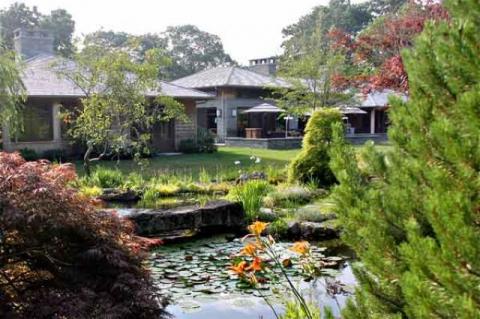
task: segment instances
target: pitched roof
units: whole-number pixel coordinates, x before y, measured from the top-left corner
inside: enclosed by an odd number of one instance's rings
[[[288,82],[280,78],[271,77],[238,67],[233,66],[229,67],[224,67],[220,66],[195,73],[195,74],[178,79],[172,82],[172,83],[191,88],[229,87],[256,87],[260,88],[271,87],[289,87]]]
[[[56,97],[81,97],[86,95],[81,88],[69,79],[60,76],[53,70],[52,65],[60,58],[50,55],[41,55],[25,61],[25,67],[23,71],[22,80],[26,88],[27,96]],[[161,94],[172,97],[181,98],[206,99],[213,98],[210,94],[163,81],[159,81],[159,91],[150,91],[145,94],[154,96]],[[76,67],[73,61],[65,60],[64,63],[68,67]]]
[[[380,91],[374,91],[366,95],[360,94],[358,97],[360,101],[360,105],[357,106],[368,108],[369,107],[388,106],[388,100],[390,95],[396,96],[400,98],[404,101],[408,100],[407,99],[407,95],[396,92],[392,90],[387,89]]]

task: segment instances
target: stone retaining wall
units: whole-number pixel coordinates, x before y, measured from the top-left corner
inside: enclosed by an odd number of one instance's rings
[[[228,137],[225,139],[225,143],[227,146],[242,147],[258,148],[267,149],[294,149],[301,148],[302,142],[302,137],[278,138],[265,138],[251,139],[235,137]]]

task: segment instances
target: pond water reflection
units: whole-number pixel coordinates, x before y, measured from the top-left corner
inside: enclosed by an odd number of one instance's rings
[[[228,241],[224,236],[201,239],[186,243],[166,245],[159,248],[152,253],[150,260],[150,266],[156,283],[162,291],[171,298],[171,305],[166,309],[177,319],[201,319],[226,318],[230,319],[257,318],[269,319],[274,317],[273,313],[258,292],[243,285],[226,269],[230,263],[230,256],[239,252],[242,246],[240,240]],[[294,260],[294,266],[288,270],[289,276],[306,298],[321,307],[327,306],[331,308],[334,314],[338,314],[348,297],[348,291],[352,291],[355,284],[355,279],[350,268],[348,258],[352,256],[346,250],[334,251],[346,260],[340,263],[338,269],[324,269],[324,276],[313,281],[306,282],[301,275],[300,267],[295,262],[296,255],[287,249],[292,243],[278,243],[277,248],[285,256]],[[289,297],[283,281],[279,280],[262,286],[261,294],[267,296],[280,313],[283,309],[282,303]],[[313,254],[321,258],[331,256],[332,250],[324,248],[321,242],[312,246]],[[343,289],[336,294],[326,288],[339,286]]]

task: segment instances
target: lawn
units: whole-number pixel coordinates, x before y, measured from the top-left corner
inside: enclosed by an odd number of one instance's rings
[[[127,174],[133,171],[142,171],[145,177],[165,174],[174,174],[184,176],[190,176],[195,179],[204,169],[210,176],[220,176],[223,178],[231,178],[238,177],[238,170],[256,170],[260,171],[269,170],[283,170],[288,163],[300,150],[275,150],[244,148],[225,147],[220,147],[218,152],[209,154],[188,154],[164,156],[148,159],[147,164],[144,168],[140,166],[132,160],[123,160],[117,163],[116,161],[102,161],[95,164],[97,166],[116,168]],[[82,162],[77,162],[76,164],[79,175],[84,175]],[[260,163],[255,163],[255,161],[250,159],[252,155],[260,158]],[[235,164],[236,161],[240,161],[240,164]]]

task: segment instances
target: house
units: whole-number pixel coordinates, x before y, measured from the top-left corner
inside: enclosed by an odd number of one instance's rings
[[[53,53],[53,38],[47,33],[41,30],[28,30],[18,29],[15,33],[14,41],[16,51],[24,58],[24,67],[22,79],[26,89],[27,97],[24,112],[24,131],[17,136],[9,135],[9,126],[4,122],[2,133],[4,150],[13,151],[28,148],[40,153],[51,150],[63,150],[70,154],[79,151],[69,141],[64,123],[60,119],[61,108],[81,107],[80,100],[84,96],[84,92],[71,81],[63,77],[59,77],[52,67],[52,63],[59,59]],[[167,152],[177,150],[181,140],[193,138],[197,130],[197,103],[214,98],[210,94],[200,91],[165,82],[159,82],[160,92],[146,92],[147,95],[155,96],[161,94],[173,97],[185,105],[185,109],[190,121],[182,122],[174,120],[159,123],[153,128],[151,144],[153,150],[159,152]]]
[[[344,115],[344,119],[347,129],[346,136],[352,143],[363,143],[367,140],[372,140],[380,142],[387,140],[387,132],[389,121],[388,117],[389,97],[393,95],[405,101],[407,100],[407,96],[388,89],[376,91],[366,94],[358,94],[350,104],[339,108]]]
[[[273,88],[286,88],[290,86],[288,82],[273,75],[276,69],[276,58],[268,58],[251,60],[248,69],[236,66],[220,67],[211,68],[176,80],[171,83],[202,91],[214,95],[215,99],[206,101],[198,104],[197,117],[198,126],[208,129],[215,134],[218,142],[229,145],[258,147],[267,146],[268,139],[285,139],[285,133],[284,120],[279,117],[281,112],[261,112],[249,113],[245,111],[265,103],[274,104],[271,98]],[[256,133],[246,142],[242,140],[246,138],[248,129],[257,129]],[[277,147],[288,147],[283,141]],[[294,141],[295,146],[300,146],[299,141]],[[296,123],[292,123],[291,130]]]

